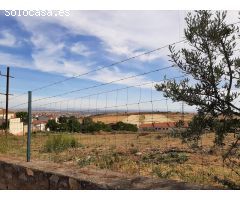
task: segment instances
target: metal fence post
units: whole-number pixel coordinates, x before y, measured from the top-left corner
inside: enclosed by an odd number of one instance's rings
[[[28,91],[28,125],[27,140],[27,162],[30,162],[30,154],[31,148],[30,150],[31,142],[31,132],[32,116],[32,112],[31,114],[32,108],[32,92],[30,91]]]

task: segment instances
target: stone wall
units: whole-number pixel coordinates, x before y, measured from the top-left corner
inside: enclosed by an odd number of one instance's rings
[[[128,176],[118,173],[103,170],[83,169],[75,168],[65,165],[61,165],[53,163],[42,161],[33,161],[28,163],[23,161],[17,160],[13,160],[0,156],[0,189],[46,189],[99,189],[97,190],[104,189],[210,189],[209,187],[197,186],[188,184],[183,182],[179,182],[171,180],[154,179],[145,177],[137,176]]]

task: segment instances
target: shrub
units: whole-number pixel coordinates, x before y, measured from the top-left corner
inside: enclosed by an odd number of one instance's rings
[[[66,149],[71,148],[75,148],[79,146],[78,142],[77,141],[73,136],[67,135],[53,135],[49,137],[44,146],[44,150],[47,152],[61,152],[65,150]]]
[[[46,128],[49,128],[50,131],[58,131],[59,130],[59,126],[57,122],[54,120],[48,120],[47,125],[46,123]]]
[[[84,133],[93,133],[97,131],[95,124],[96,123],[91,123],[93,124],[84,124],[83,123],[81,132]]]
[[[104,131],[110,132],[111,131],[111,127],[109,125],[99,121],[97,122],[93,122],[93,121],[90,117],[86,117],[83,119],[82,128],[82,133],[91,133],[95,132]]]
[[[104,154],[99,156],[98,161],[96,164],[100,169],[112,169],[113,165],[116,163],[120,162],[120,161],[122,158],[120,154],[116,152],[111,152],[113,153]]]
[[[118,122],[114,124],[112,124],[111,128],[116,131],[128,131],[137,132],[138,130],[137,126],[136,125],[122,122]]]
[[[49,128],[50,130],[50,131],[67,132],[80,132],[81,130],[81,124],[75,116],[65,117],[67,116],[60,116],[58,120],[58,124],[55,120],[48,120],[47,125],[46,123],[46,128]]]
[[[78,164],[81,168],[89,165],[93,162],[95,162],[95,157],[91,156],[86,156],[88,157],[78,158],[77,161]]]
[[[66,123],[62,123],[58,124],[58,131],[61,132],[68,132],[69,130],[68,124]]]
[[[153,172],[151,173],[155,174],[160,178],[168,178],[168,179],[175,174],[175,170],[174,170],[170,168],[159,166],[157,166],[153,168]]]
[[[70,117],[69,118],[67,122],[67,126],[70,132],[80,132],[81,128],[81,124],[80,123],[77,119],[76,117],[72,116]]]
[[[181,128],[184,127],[184,121],[182,120],[180,120],[176,122],[176,126],[177,128]]]
[[[95,123],[96,132],[97,131],[102,131],[100,130],[104,131],[109,132],[111,131],[111,129],[110,125],[106,124],[102,122],[97,121],[99,122]]]
[[[103,131],[109,132],[113,130],[118,131],[126,131],[137,132],[138,130],[137,126],[135,125],[122,122],[118,122],[114,124],[110,125],[99,121],[98,122],[94,122],[91,117],[84,117],[81,125],[81,123],[80,123],[76,117],[72,116],[70,117],[63,116],[59,117],[58,123],[54,120],[49,120],[46,126],[45,127],[50,129],[50,131],[61,132],[74,132],[91,133]]]
[[[16,118],[20,118],[22,122],[27,123],[28,119],[28,113],[26,112],[16,112]]]

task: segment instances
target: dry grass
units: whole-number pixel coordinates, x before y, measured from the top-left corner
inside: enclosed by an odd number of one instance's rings
[[[212,149],[214,137],[214,134],[206,134],[202,139],[203,150],[198,149],[193,150],[186,144],[182,144],[180,139],[170,137],[163,134],[152,133],[139,135],[140,134],[107,134],[103,133],[92,135],[74,134],[73,136],[82,145],[77,148],[72,148],[56,153],[47,153],[43,151],[44,146],[47,140],[50,136],[47,134],[41,134],[33,135],[32,140],[32,149],[31,154],[33,160],[48,160],[64,164],[82,167],[93,168],[108,169],[129,174],[138,174],[142,175],[180,180],[193,183],[217,186],[222,185],[213,178],[216,176],[222,179],[226,178],[236,184],[240,185],[240,177],[228,167],[223,165],[221,157],[222,151],[226,150],[227,145],[223,149],[219,148]],[[26,137],[8,136],[6,139],[5,136],[0,136],[0,153],[15,158],[25,159],[26,145]],[[230,143],[234,139],[232,134],[226,138],[226,145]],[[239,157],[235,158],[239,161]]]

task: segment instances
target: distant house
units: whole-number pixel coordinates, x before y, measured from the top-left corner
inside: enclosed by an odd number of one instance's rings
[[[7,110],[0,108],[0,125],[4,124],[2,123],[5,122],[6,115],[6,111]],[[8,114],[8,119],[12,119],[15,118],[15,113],[11,111],[9,111]]]
[[[45,131],[46,129],[46,125],[48,121],[46,120],[35,120],[33,121],[32,122],[32,130],[35,131]]]
[[[139,127],[140,132],[141,131],[147,131],[160,132],[169,133],[177,129],[186,129],[188,127],[188,123],[185,122],[184,126],[180,128],[176,127],[176,122],[162,122],[160,123],[141,124]]]

